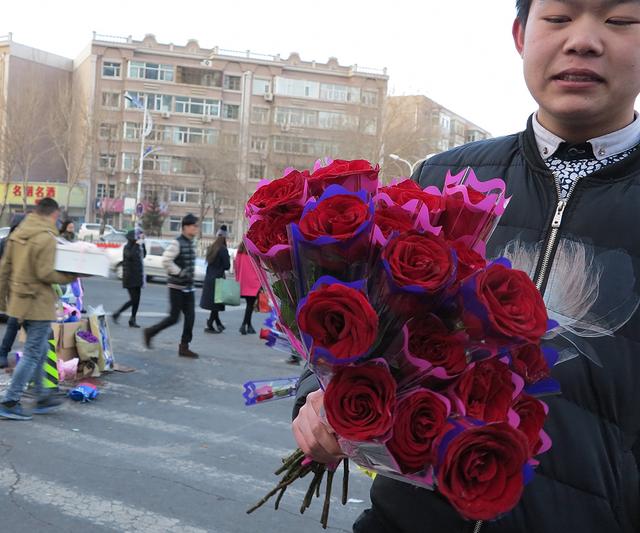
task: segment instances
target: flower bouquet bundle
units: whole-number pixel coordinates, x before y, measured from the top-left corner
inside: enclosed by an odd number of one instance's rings
[[[479,181],[471,169],[457,175],[447,174],[442,191],[432,186],[423,190],[410,179],[379,187],[378,170],[365,161],[335,161],[310,173],[294,171],[259,188],[246,206],[251,223],[244,242],[261,272],[264,287],[271,295],[283,330],[318,378],[324,393],[324,414],[346,457],[365,469],[440,492],[466,519],[491,520],[515,507],[539,455],[551,447],[543,428],[548,408],[537,397],[558,390],[549,373],[556,354],[541,348],[541,339],[551,327],[541,295],[525,273],[513,269],[506,259],[486,260],[484,246],[508,204],[503,180]],[[298,451],[284,461],[281,482],[263,501],[279,492],[276,507],[288,485],[312,472],[314,477],[300,512],[307,508],[326,471],[328,483],[322,521],[326,528],[332,477],[337,465],[318,465]]]

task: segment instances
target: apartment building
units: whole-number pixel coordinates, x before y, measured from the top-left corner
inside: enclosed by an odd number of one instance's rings
[[[222,223],[230,228],[233,242],[237,242],[244,229],[243,206],[261,179],[279,177],[288,166],[308,168],[320,157],[378,159],[381,144],[383,109],[388,80],[387,71],[340,65],[334,57],[323,63],[302,60],[296,52],[285,57],[201,47],[195,39],[181,45],[157,42],[152,34],[141,40],[94,35],[89,47],[74,61],[73,78],[75,95],[84,95],[98,128],[98,141],[92,157],[90,199],[87,216],[91,220],[106,216],[117,224],[125,224],[134,206],[141,149],[143,156],[142,194],[145,202],[156,202],[167,215],[161,234],[170,235],[180,231],[180,218],[189,211],[203,217],[203,235],[211,237]],[[144,105],[153,123],[148,136],[141,140]]]
[[[394,154],[412,163],[432,154],[444,151],[466,143],[482,140],[492,136],[489,132],[431,99],[423,95],[389,97],[386,101],[383,139],[386,157],[385,165],[391,174],[399,172],[406,174],[408,167],[400,161],[389,158],[389,154]]]
[[[60,94],[65,94],[70,88],[73,70],[73,60],[17,43],[10,34],[0,37],[0,182],[0,200],[3,204],[1,224],[6,225],[12,214],[35,205],[38,200],[47,196],[55,198],[62,206],[66,206],[70,215],[84,217],[87,200],[87,183],[81,183],[70,192],[66,184],[68,171],[61,154],[53,142],[53,137],[56,133],[49,111],[57,105]]]

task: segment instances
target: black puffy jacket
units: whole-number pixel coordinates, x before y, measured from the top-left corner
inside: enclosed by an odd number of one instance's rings
[[[640,230],[637,224],[640,201],[640,149],[621,162],[608,166],[585,178],[581,178],[566,205],[555,240],[550,230],[559,204],[554,178],[539,156],[530,120],[526,132],[467,145],[433,157],[419,168],[414,177],[423,186],[442,185],[446,171],[458,172],[471,165],[481,180],[502,176],[513,199],[488,245],[488,257],[502,256],[505,248],[518,251],[519,260],[536,280],[541,280],[549,307],[565,306],[570,319],[582,319],[572,325],[579,331],[585,323],[593,323],[591,330],[608,329],[610,334],[586,338],[580,335],[554,341],[566,360],[552,369],[563,390],[560,396],[545,399],[551,412],[545,427],[553,442],[553,448],[542,456],[533,481],[526,487],[521,503],[501,520],[480,524],[464,521],[439,495],[378,475],[371,489],[372,509],[360,516],[353,529],[358,533],[472,533],[479,527],[480,533],[634,533],[640,531],[640,481],[637,461],[640,457],[640,314],[637,309],[640,286]],[[313,386],[311,376],[301,385],[301,392]],[[545,253],[548,257],[548,269],[542,267]]]
[[[146,256],[146,248],[144,244],[140,245],[134,241],[128,241],[123,250],[123,289],[136,288],[143,287],[144,283],[144,270],[143,261]]]

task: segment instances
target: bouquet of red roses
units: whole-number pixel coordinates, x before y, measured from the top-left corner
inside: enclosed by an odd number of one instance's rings
[[[467,519],[491,520],[515,507],[539,455],[551,447],[543,428],[548,408],[537,397],[558,390],[549,373],[556,354],[541,347],[541,339],[552,326],[539,291],[525,273],[512,268],[505,258],[487,262],[484,246],[508,204],[502,179],[479,182],[471,169],[457,175],[447,174],[442,191],[406,180],[383,186],[378,185],[378,170],[365,161],[335,161],[312,172],[291,171],[284,177],[261,186],[246,204],[250,226],[244,242],[258,267],[286,335],[319,379],[323,390],[327,424],[334,430],[345,456],[365,469],[438,491]],[[280,492],[276,506],[289,483],[312,472],[314,477],[300,512],[306,509],[327,470],[328,495],[335,465],[324,468],[297,452],[278,471],[286,475],[270,495]],[[328,498],[322,518],[326,528]]]

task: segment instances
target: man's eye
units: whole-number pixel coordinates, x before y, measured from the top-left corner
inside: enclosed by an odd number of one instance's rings
[[[545,21],[554,24],[560,24],[565,23],[570,21],[569,17],[565,16],[549,16],[544,18]]]
[[[611,25],[618,26],[629,26],[633,25],[638,24],[640,23],[640,21],[636,20],[626,19],[608,19],[606,22]]]

